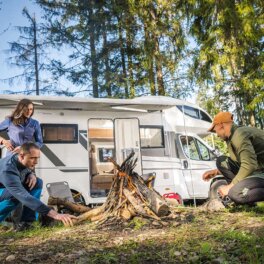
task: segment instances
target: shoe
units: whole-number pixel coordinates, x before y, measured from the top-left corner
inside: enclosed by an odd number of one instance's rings
[[[233,202],[228,196],[223,197],[225,198],[220,198],[222,202],[225,207],[229,206],[234,203]]]
[[[33,229],[33,222],[22,222],[14,224],[14,231],[16,232],[20,232],[25,231],[31,229]]]
[[[47,215],[39,214],[39,220],[41,227],[48,227],[55,226],[57,222],[55,220],[48,216]]]
[[[246,204],[248,207],[252,208],[257,207],[257,203],[255,202],[250,203]]]

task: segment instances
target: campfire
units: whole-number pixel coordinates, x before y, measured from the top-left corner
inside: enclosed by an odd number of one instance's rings
[[[109,160],[114,164],[116,171],[108,196],[104,204],[94,209],[90,209],[84,206],[79,205],[60,199],[51,197],[48,204],[59,205],[57,204],[63,205],[72,211],[81,213],[75,223],[80,223],[89,220],[93,222],[96,221],[98,225],[105,223],[110,223],[122,220],[123,221],[127,221],[136,216],[160,220],[160,218],[169,214],[169,207],[165,200],[153,189],[135,172],[133,171],[138,160],[134,158],[134,152],[133,151],[121,165],[119,165],[112,159]]]

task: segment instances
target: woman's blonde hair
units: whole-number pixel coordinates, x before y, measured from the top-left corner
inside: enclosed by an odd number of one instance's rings
[[[11,115],[10,118],[11,120],[15,125],[24,124],[26,119],[23,114],[26,108],[31,104],[33,105],[33,111],[31,115],[31,117],[34,113],[34,105],[31,100],[25,99],[23,99],[19,101],[15,109]]]

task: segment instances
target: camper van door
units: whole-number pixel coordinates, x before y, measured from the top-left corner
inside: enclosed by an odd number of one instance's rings
[[[203,198],[208,198],[208,191],[210,183],[202,180],[202,176],[205,171],[215,168],[215,162],[216,156],[209,150],[205,144],[204,144],[197,138],[193,136],[180,135],[180,140],[185,157],[185,159],[182,159],[183,173],[185,180],[186,184],[190,197]]]
[[[126,119],[115,119],[114,122],[115,139],[116,153],[116,160],[119,165],[126,159],[129,154],[134,150],[135,154],[134,158],[137,158],[137,164],[134,170],[136,172],[140,175],[142,175],[142,162],[141,158],[140,139],[139,120],[136,118],[130,118]]]

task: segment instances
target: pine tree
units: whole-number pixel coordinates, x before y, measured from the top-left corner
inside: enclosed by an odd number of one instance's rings
[[[246,124],[264,126],[257,117],[261,116],[263,118],[263,112],[257,109],[263,109],[263,41],[263,29],[262,25],[263,13],[263,6],[262,1],[248,1],[244,0],[240,1],[235,0],[225,1],[208,1],[202,0],[195,2],[191,9],[193,16],[191,31],[196,38],[199,48],[199,52],[194,64],[194,70],[197,81],[201,86],[208,84],[207,87],[212,88],[212,100],[220,105],[222,110],[234,107],[240,124]]]
[[[39,35],[39,29],[34,14],[30,15],[27,9],[25,7],[22,12],[22,13],[28,20],[30,24],[29,26],[17,26],[16,28],[19,30],[20,34],[19,40],[16,42],[9,42],[10,48],[8,52],[15,55],[9,58],[8,61],[11,66],[22,68],[23,72],[20,74],[4,80],[9,82],[11,84],[17,80],[24,79],[27,86],[33,83],[35,88],[31,89],[27,88],[27,93],[35,92],[38,96],[40,93],[40,80],[39,76],[40,72],[44,67],[44,63],[42,62],[40,56],[44,57],[43,47],[45,46],[44,42],[41,42]]]

